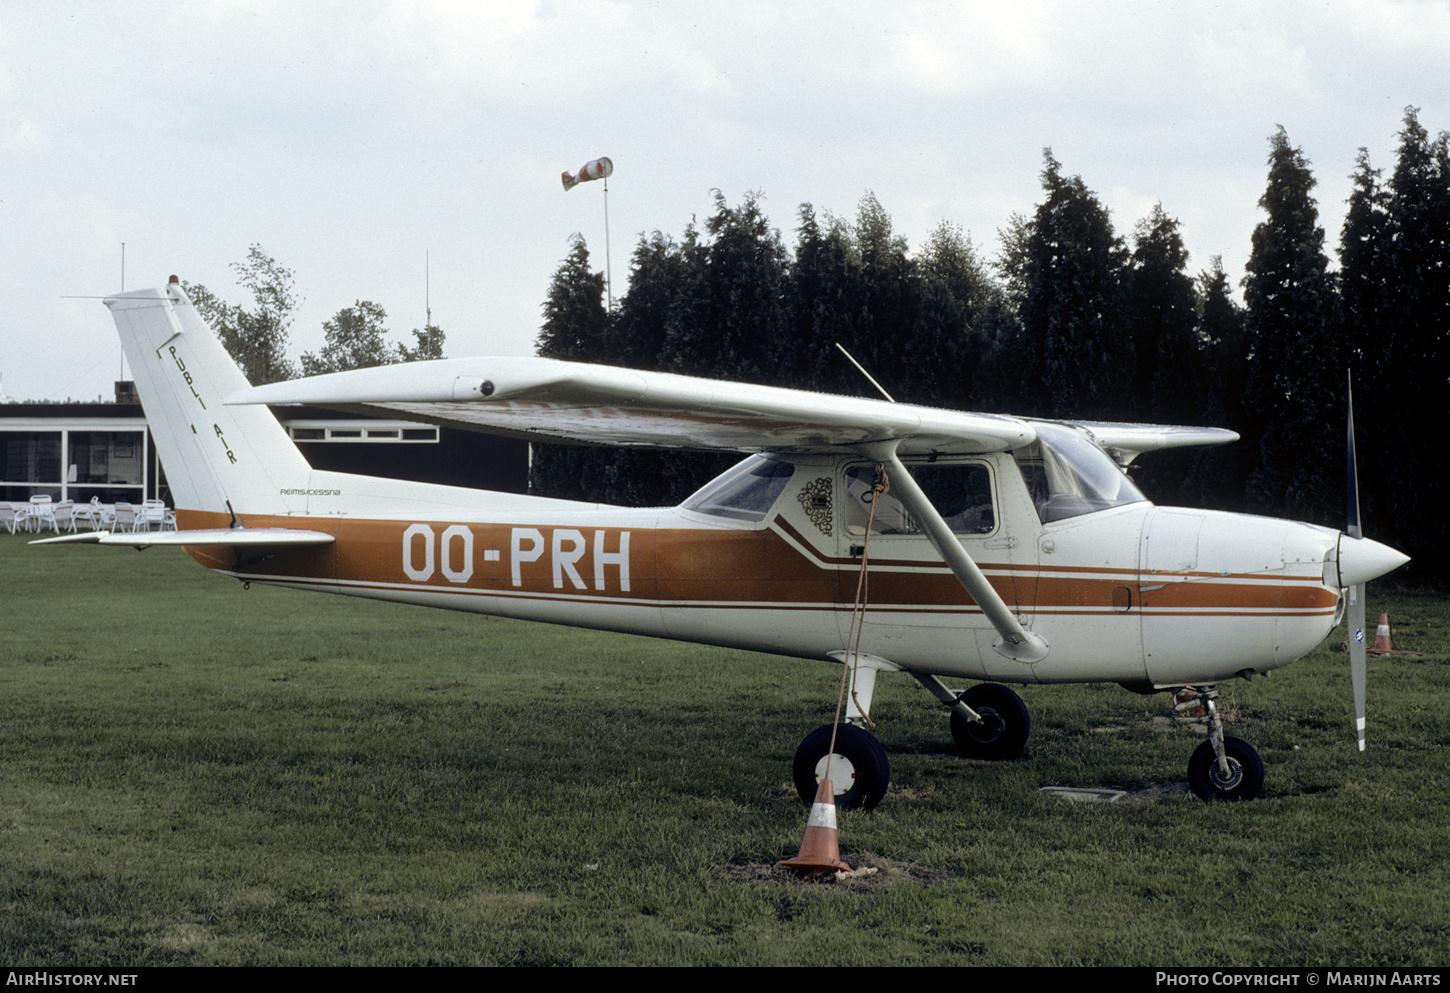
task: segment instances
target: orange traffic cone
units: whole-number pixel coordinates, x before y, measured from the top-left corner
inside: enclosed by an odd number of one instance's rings
[[[1375,640],[1369,650],[1370,654],[1389,654],[1394,653],[1391,643],[1390,627],[1387,613],[1382,613],[1377,629]]]
[[[836,822],[836,808],[832,780],[824,779],[820,783],[808,820],[802,847],[797,857],[778,863],[803,874],[819,874],[852,871],[850,866],[840,860]]]

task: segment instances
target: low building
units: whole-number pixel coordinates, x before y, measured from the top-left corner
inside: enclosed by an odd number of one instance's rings
[[[0,406],[0,501],[26,502],[34,495],[49,495],[54,500],[88,502],[96,496],[104,503],[128,502],[136,504],[159,497],[165,487],[159,486],[161,475],[142,408],[136,403],[13,403]]]
[[[145,499],[160,499],[171,505],[164,474],[144,416],[130,383],[118,383],[116,403],[13,403],[0,405],[0,501],[25,502],[33,495],[48,494],[54,500],[142,503]],[[406,420],[375,418],[298,406],[271,409],[313,468],[516,493],[528,491],[528,442]]]

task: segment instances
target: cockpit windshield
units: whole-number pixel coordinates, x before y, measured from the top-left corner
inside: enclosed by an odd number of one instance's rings
[[[681,507],[696,512],[739,521],[756,522],[763,520],[795,471],[792,464],[756,454],[742,462],[704,486],[685,501]]]
[[[1013,452],[1042,523],[1049,523],[1132,503],[1143,502],[1147,499],[1109,456],[1077,429],[1058,424],[1036,422],[1038,441]]]

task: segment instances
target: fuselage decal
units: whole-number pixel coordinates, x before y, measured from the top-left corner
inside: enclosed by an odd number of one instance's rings
[[[193,378],[187,370],[184,362],[178,354],[175,346],[169,346],[168,351],[176,367],[181,374],[183,380],[193,396],[203,409],[207,409],[205,402],[196,390]]]
[[[510,526],[507,544],[510,586],[520,589],[537,583],[526,567],[545,559],[552,589],[588,590],[590,585],[580,567],[587,569],[595,592],[604,592],[612,586],[623,593],[631,592],[630,531],[619,529],[611,541],[608,529],[592,529],[592,535],[578,528],[552,527],[548,536],[538,527]],[[468,585],[477,574],[476,529],[465,524],[450,524],[439,531],[429,523],[412,523],[402,533],[400,554],[403,574],[414,583],[429,583],[439,572],[449,583]],[[482,547],[481,560],[485,565],[501,561],[502,547]],[[504,526],[480,525],[477,530],[487,536],[496,535]],[[491,585],[499,577],[483,576],[483,585]],[[383,582],[381,576],[369,577]]]

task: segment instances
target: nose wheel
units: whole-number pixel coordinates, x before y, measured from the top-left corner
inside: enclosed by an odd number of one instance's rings
[[[1195,794],[1205,801],[1233,801],[1251,799],[1261,793],[1264,779],[1264,768],[1258,753],[1251,745],[1237,738],[1225,737],[1222,741],[1224,761],[1220,763],[1212,742],[1205,742],[1196,749],[1189,762],[1188,775],[1190,786]]]
[[[1191,789],[1199,798],[1208,801],[1234,801],[1252,799],[1262,792],[1264,773],[1262,760],[1253,746],[1240,739],[1223,735],[1223,723],[1216,706],[1216,690],[1213,686],[1201,689],[1207,711],[1209,727],[1209,740],[1200,745],[1191,756],[1188,767],[1188,778]]]

